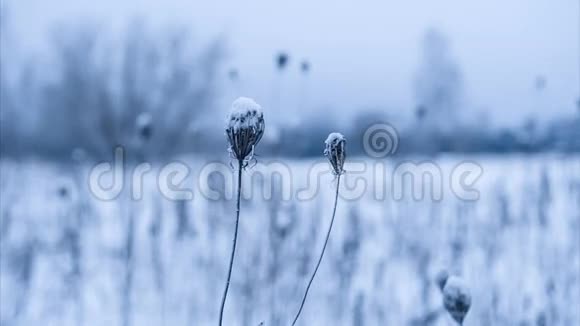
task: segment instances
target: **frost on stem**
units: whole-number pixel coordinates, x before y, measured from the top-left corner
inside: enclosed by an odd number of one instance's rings
[[[329,160],[331,164],[333,170],[333,174],[340,175],[344,173],[343,167],[346,155],[345,150],[346,139],[342,134],[336,132],[329,134],[325,142],[325,147],[324,154]]]
[[[471,303],[471,295],[467,286],[461,278],[454,276],[450,276],[445,283],[443,290],[443,302],[445,308],[456,322],[462,325],[464,319],[469,310]]]
[[[229,145],[228,150],[231,156],[237,160],[242,161],[246,164],[253,158],[254,149],[262,137],[264,132],[265,126],[262,109],[255,101],[249,98],[241,97],[233,102],[231,110],[226,121],[226,133]]]

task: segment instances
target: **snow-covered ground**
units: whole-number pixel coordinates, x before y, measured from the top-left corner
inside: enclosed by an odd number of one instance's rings
[[[348,159],[335,225],[324,260],[311,290],[299,325],[452,325],[451,317],[441,311],[441,295],[434,279],[443,268],[463,277],[472,292],[472,305],[464,325],[580,325],[580,156],[551,155],[527,156],[440,156],[432,161],[437,168],[429,173],[440,173],[442,196],[434,198],[428,190],[424,199],[395,195],[399,175],[392,172],[404,162]],[[60,164],[32,161],[18,162],[5,160],[1,162],[1,210],[0,321],[2,325],[215,325],[226,274],[235,216],[233,178],[224,183],[219,174],[204,174],[206,164],[197,159],[181,158],[191,170],[183,186],[193,191],[193,200],[169,200],[156,185],[158,173],[147,173],[143,200],[130,201],[127,187],[117,200],[103,202],[90,193],[87,180],[90,164]],[[226,306],[226,325],[290,325],[321,247],[332,209],[335,182],[324,159],[317,161],[281,159],[275,164],[267,158],[259,158],[259,164],[245,172],[240,231],[232,284]],[[479,200],[463,200],[452,187],[453,171],[467,159],[482,168],[482,175],[472,187],[479,192]],[[267,197],[268,181],[281,182],[265,171],[280,171],[285,189]],[[206,196],[210,190],[225,189],[226,198],[211,199]],[[222,166],[225,176],[234,176],[227,163]],[[327,172],[318,174],[317,167],[324,167]],[[423,162],[426,158],[415,158],[411,162]]]

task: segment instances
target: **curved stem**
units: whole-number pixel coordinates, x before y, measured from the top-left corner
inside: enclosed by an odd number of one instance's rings
[[[243,161],[239,159],[238,164],[238,186],[237,193],[236,216],[235,229],[230,259],[228,272],[226,284],[223,295],[221,303],[219,319],[219,325],[222,326],[224,308],[227,296],[230,283],[233,265],[235,254],[237,239],[240,212],[241,190],[243,164]]]
[[[314,271],[309,281],[298,312],[293,321],[292,326],[295,325],[301,313],[303,308],[310,288],[318,270],[322,260],[325,250],[327,246],[330,235],[334,221],[336,213],[340,181],[340,175],[338,175],[337,180],[336,190],[334,202],[334,206],[331,221],[328,229],[323,247],[321,253]]]

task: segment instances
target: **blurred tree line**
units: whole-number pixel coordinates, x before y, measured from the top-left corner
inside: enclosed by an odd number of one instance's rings
[[[397,129],[396,137],[399,143],[396,153],[401,154],[419,153],[428,155],[444,152],[483,153],[534,152],[550,151],[569,152],[580,152],[580,97],[578,101],[576,114],[542,124],[537,119],[529,118],[519,127],[509,129],[492,127],[485,115],[472,119],[464,119],[463,79],[461,70],[451,52],[449,42],[443,33],[435,29],[428,29],[422,40],[421,61],[413,83],[414,98],[417,103],[411,122],[405,122],[401,128],[395,123],[398,119],[387,114],[385,109],[362,109],[345,125],[341,125],[332,119],[332,115],[318,113],[305,119],[306,122],[295,128],[283,128],[282,147],[290,149],[291,155],[320,155],[319,145],[310,141],[312,139],[324,139],[328,133],[337,130],[344,130],[349,144],[349,152],[356,155],[364,155],[364,135],[368,128],[379,123],[388,123]],[[541,92],[546,85],[546,78],[540,75],[536,81],[536,92]]]
[[[35,155],[59,159],[68,158],[78,148],[96,160],[111,156],[116,145],[122,145],[131,152],[139,151],[151,158],[190,152],[222,152],[225,147],[221,129],[223,120],[215,106],[222,87],[221,78],[229,74],[224,73],[225,43],[219,38],[205,43],[195,42],[187,28],[173,27],[157,31],[140,20],[133,21],[121,34],[104,33],[98,26],[88,23],[61,25],[52,31],[49,46],[41,61],[25,58],[19,54],[4,10],[1,17],[0,122],[0,150],[3,156]],[[421,61],[413,87],[417,104],[411,121],[398,128],[399,145],[397,153],[482,152],[494,153],[552,151],[580,152],[580,102],[577,115],[541,125],[537,120],[529,119],[520,128],[506,129],[493,128],[481,119],[468,124],[458,119],[463,103],[463,86],[461,70],[451,54],[445,35],[435,30],[428,30],[422,42]],[[394,121],[383,109],[357,110],[348,123],[335,120],[329,110],[305,110],[312,112],[291,124],[275,126],[277,137],[263,141],[261,154],[280,153],[279,148],[284,148],[284,156],[317,156],[321,154],[321,143],[329,132],[341,129],[349,141],[349,153],[363,155],[363,136],[367,128],[376,123]],[[149,140],[144,147],[137,131],[138,119],[144,115],[151,121]],[[305,74],[310,71],[310,63],[306,61],[307,70],[303,61],[300,67]],[[288,55],[284,54],[284,69],[288,69]],[[275,60],[281,71],[280,60]]]
[[[194,138],[196,130],[212,107],[217,87],[216,77],[224,53],[223,42],[219,39],[194,49],[191,35],[186,28],[172,27],[162,31],[155,31],[141,21],[133,21],[118,40],[105,33],[95,25],[87,23],[60,26],[52,32],[47,55],[40,61],[19,62],[7,31],[2,27],[1,94],[1,150],[4,155],[24,155],[28,153],[52,157],[67,157],[75,149],[81,149],[89,155],[98,158],[111,155],[113,146],[122,145],[129,149],[135,149],[141,146],[136,124],[139,116],[147,115],[153,121],[151,134],[146,147],[149,154],[159,156],[186,150],[193,143],[186,138]]]

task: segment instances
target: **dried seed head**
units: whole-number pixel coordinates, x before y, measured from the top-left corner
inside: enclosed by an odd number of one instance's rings
[[[260,105],[250,98],[241,97],[233,102],[231,110],[226,122],[226,133],[228,140],[229,146],[228,150],[235,159],[246,162],[251,160],[255,147],[263,136],[265,125],[262,111]]]
[[[342,134],[334,132],[329,135],[325,142],[325,146],[324,154],[329,160],[333,170],[333,174],[340,175],[344,173],[343,167],[346,155],[345,150],[346,139]]]
[[[145,112],[138,115],[136,121],[136,125],[139,136],[145,141],[149,140],[151,138],[152,134],[152,119],[151,114],[147,113],[149,112]]]
[[[279,70],[283,70],[286,66],[289,60],[289,58],[288,54],[284,52],[280,52],[277,56],[276,59],[276,63]]]
[[[471,297],[469,289],[461,278],[454,276],[450,276],[445,283],[443,291],[443,302],[445,308],[456,322],[462,325],[464,319],[469,310],[471,303]]]

